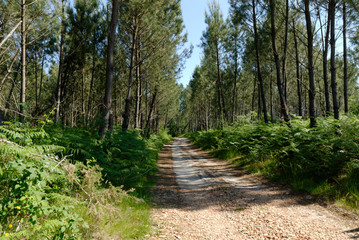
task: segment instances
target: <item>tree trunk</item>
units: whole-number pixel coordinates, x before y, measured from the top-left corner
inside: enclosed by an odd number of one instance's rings
[[[283,90],[281,76],[281,70],[279,57],[276,46],[276,40],[275,19],[275,4],[274,0],[270,0],[271,21],[271,28],[272,46],[274,57],[276,68],[277,87],[278,89],[280,100],[281,112],[285,122],[289,123],[290,120],[289,113]]]
[[[346,8],[346,0],[343,0],[343,48],[344,68],[344,80],[343,78],[344,84],[344,110],[347,115],[349,113],[348,96],[348,77],[347,50],[347,34],[346,36],[347,28]]]
[[[288,28],[289,22],[288,24],[289,14],[289,2],[290,1],[286,0],[286,5],[285,24],[285,30],[284,45],[282,61],[282,78],[284,89],[284,96],[286,103],[287,101],[287,77],[286,70],[287,72],[286,65],[286,60],[288,44]]]
[[[220,126],[223,127],[224,122],[224,108],[222,100],[222,91],[221,87],[222,83],[221,83],[220,64],[219,56],[218,39],[215,43],[216,49],[216,55],[217,73],[217,86],[218,104],[218,111],[220,122]]]
[[[82,67],[82,78],[81,95],[81,112],[83,123],[84,125],[86,121],[85,104],[85,60],[82,61],[84,61],[84,65]],[[85,59],[85,57],[82,58]]]
[[[35,112],[34,110],[35,116],[36,116],[39,111],[38,110],[38,75],[37,71],[38,73],[37,59],[37,55],[35,52],[34,56],[35,54],[34,64],[35,86]]]
[[[93,56],[92,69],[90,85],[89,93],[88,97],[88,101],[87,106],[88,104],[87,111],[87,117],[86,124],[89,125],[91,113],[92,97],[93,88],[94,82],[94,78],[96,66],[96,59],[95,55],[96,53],[94,51]]]
[[[5,82],[8,78],[8,77],[10,74],[12,70],[13,65],[15,62],[16,58],[20,51],[20,49],[18,49],[11,62],[10,66],[7,68],[6,73],[4,77],[0,82],[0,93]]]
[[[294,44],[295,49],[296,67],[296,71],[297,85],[298,103],[298,112],[299,116],[303,116],[302,97],[301,81],[300,76],[300,65],[298,47],[298,42],[296,34],[295,23],[294,17],[293,19],[293,26]]]
[[[3,110],[0,109],[0,126],[3,125],[4,118],[4,114]]]
[[[26,98],[25,100],[26,94],[26,44],[27,31],[26,26],[26,0],[22,0],[21,5],[21,18],[22,22],[21,27],[21,66],[21,83],[20,104],[20,119],[22,123],[24,121],[25,113],[25,106]]]
[[[61,29],[60,49],[59,58],[59,64],[58,77],[57,86],[56,105],[55,122],[56,124],[59,120],[60,110],[61,99],[62,85],[62,80],[63,60],[64,43],[65,37],[65,0],[62,0],[62,10]]]
[[[234,123],[237,112],[237,84],[238,66],[238,61],[237,44],[237,38],[236,36],[235,43],[235,61],[234,78],[233,91],[232,108],[232,123],[233,121]]]
[[[257,78],[255,75],[254,79],[254,83],[252,97],[252,101],[251,110],[253,113],[254,109],[255,99],[255,95],[257,83]]]
[[[264,120],[265,123],[268,123],[268,119],[267,112],[266,102],[264,90],[263,81],[261,71],[260,61],[259,54],[259,47],[258,38],[256,18],[255,4],[255,0],[252,0],[252,8],[253,12],[252,12],[254,31],[254,37],[256,53],[257,73],[258,77],[260,94],[257,96],[260,96],[259,101],[261,100],[262,101],[262,105]]]
[[[315,108],[315,94],[316,96],[315,89],[314,69],[313,60],[313,36],[311,19],[310,12],[309,0],[304,0],[305,8],[305,15],[306,21],[308,48],[308,60],[309,82],[310,86],[309,93],[309,111],[310,123],[310,127],[314,127],[318,124],[316,123]]]
[[[270,110],[271,122],[274,123],[274,119],[273,106],[273,83],[272,74],[272,70],[271,68],[270,77]]]
[[[156,86],[152,99],[152,100],[149,111],[146,123],[145,132],[145,136],[148,137],[149,137],[150,133],[150,123],[152,114],[155,104],[157,94],[158,90]]]
[[[103,117],[100,128],[99,132],[102,140],[104,140],[107,131],[109,126],[111,111],[112,96],[113,80],[114,57],[114,50],[116,31],[118,19],[118,11],[119,5],[118,0],[113,0],[113,4],[111,20],[110,25],[110,31],[108,37],[107,57],[106,76],[106,85],[104,101]]]
[[[261,90],[260,86],[259,81],[257,84],[259,85],[258,88],[258,99],[257,103],[258,107],[258,114],[257,112],[258,116],[258,120],[262,119],[261,118],[262,109],[261,102]]]
[[[136,98],[135,117],[135,123],[134,127],[135,129],[140,128],[140,119],[141,103],[142,93],[142,89],[141,84],[142,86],[141,79],[141,68],[140,43],[141,45],[139,37],[138,39],[138,43],[136,49]]]
[[[124,119],[123,120],[122,128],[125,132],[127,130],[129,126],[130,114],[130,108],[131,94],[131,90],[133,78],[133,71],[135,59],[136,46],[137,40],[138,29],[137,18],[135,21],[135,28],[133,32],[132,41],[131,57],[130,61],[129,72],[128,82],[127,91],[127,95],[125,101]]]
[[[19,71],[21,66],[21,64],[19,61],[16,71],[15,70],[14,75],[11,88],[6,102],[4,116],[6,120],[7,118],[7,111],[10,107],[10,100],[14,90],[15,89],[16,81],[18,74]]]
[[[331,81],[332,93],[333,103],[334,117],[335,119],[339,119],[339,106],[337,92],[336,70],[335,57],[335,42],[336,44],[335,35],[335,16],[336,0],[330,0],[330,7],[329,7],[331,27],[331,37],[330,41],[331,49],[331,57],[330,62],[331,70],[330,68],[331,74]]]
[[[329,43],[330,24],[330,20],[329,15],[328,13],[325,36],[323,42],[323,78],[325,91],[326,113],[326,114],[324,115],[329,116],[331,111],[331,106],[329,88],[328,79],[327,62],[328,60],[327,59]],[[319,19],[320,21],[320,16],[319,11],[318,9]],[[323,32],[322,35],[323,37]]]
[[[39,91],[38,98],[40,102],[41,100],[42,91],[43,81],[44,70],[45,56],[45,51],[43,51],[42,58],[41,68],[40,81]]]

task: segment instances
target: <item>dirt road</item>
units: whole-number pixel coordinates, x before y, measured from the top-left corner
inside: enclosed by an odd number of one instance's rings
[[[289,188],[266,180],[262,178],[249,175],[243,171],[231,167],[227,162],[213,158],[207,153],[191,145],[187,139],[177,137],[175,141],[165,146],[160,154],[159,165],[158,183],[154,189],[154,196],[155,206],[153,214],[156,223],[157,233],[150,239],[211,239],[215,240],[224,239],[322,239],[326,240],[343,239],[359,239],[359,221],[356,215],[340,209],[332,205],[321,202],[308,195],[295,193]]]

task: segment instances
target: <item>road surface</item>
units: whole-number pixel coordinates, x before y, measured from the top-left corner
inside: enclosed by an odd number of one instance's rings
[[[232,167],[228,162],[211,157],[207,152],[195,147],[186,138],[176,138],[176,140],[166,145],[160,153],[158,182],[153,191],[155,206],[153,214],[156,231],[150,239],[211,239],[215,240],[242,239],[321,239],[325,240],[344,239],[359,239],[359,221],[356,215],[330,204],[320,201],[309,195],[296,193],[286,186],[271,182],[260,177],[247,174],[243,171]]]

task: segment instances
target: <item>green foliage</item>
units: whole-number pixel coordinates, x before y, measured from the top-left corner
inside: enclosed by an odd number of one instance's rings
[[[67,156],[71,159],[79,161],[86,164],[88,160],[94,158],[96,162],[102,169],[104,180],[110,182],[115,186],[119,186],[123,185],[126,189],[134,188],[138,188],[146,184],[148,177],[154,174],[157,170],[156,163],[158,154],[164,143],[170,141],[171,137],[162,129],[158,135],[152,135],[148,139],[142,136],[138,131],[134,130],[122,131],[121,127],[117,126],[106,138],[103,144],[98,136],[83,128],[59,127],[54,125],[44,127],[50,137],[42,141],[43,145],[52,143],[63,147],[64,151],[58,153],[59,157],[62,154]]]
[[[58,165],[57,159],[53,156],[45,154],[31,147],[25,147],[23,148],[10,142],[0,142],[0,149],[13,148],[22,148],[16,154],[9,152],[0,155],[0,237],[9,234],[9,237],[17,239],[25,238],[48,239],[78,239],[81,234],[79,233],[85,224],[82,219],[78,216],[74,210],[77,204],[85,204],[76,199],[70,198],[69,193],[75,190],[72,186],[72,182],[67,179],[66,174]]]
[[[142,187],[146,187],[148,177],[156,171],[156,163],[158,152],[165,143],[172,138],[164,131],[160,131],[160,135],[153,135],[148,139],[141,136],[140,132],[134,131],[123,132],[120,128],[115,128],[113,132],[109,134],[104,143],[98,140],[99,136],[81,128],[71,128],[41,124],[37,127],[19,123],[8,123],[0,128],[0,238],[20,239],[24,238],[37,239],[102,239],[113,238],[128,239],[141,238],[151,230],[150,210],[146,202],[131,195],[140,195]],[[127,189],[137,186],[136,190],[125,191],[123,187]]]
[[[198,132],[191,134],[190,138],[196,144],[206,149],[211,149],[215,155],[224,158],[230,159],[238,165],[244,167],[251,172],[258,172],[273,179],[282,181],[292,184],[295,188],[300,189],[331,198],[340,198],[352,205],[357,205],[359,201],[358,195],[359,187],[357,180],[359,176],[359,166],[358,162],[359,150],[359,134],[358,129],[359,117],[342,117],[340,121],[330,118],[318,120],[318,128],[308,128],[308,122],[300,119],[293,120],[291,128],[283,124],[263,124],[259,123],[253,124],[242,123],[227,127],[222,130],[211,130],[207,132]]]

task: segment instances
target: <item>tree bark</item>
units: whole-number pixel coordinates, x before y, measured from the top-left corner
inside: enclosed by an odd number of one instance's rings
[[[286,70],[287,72],[286,65],[286,60],[288,44],[288,38],[289,12],[289,2],[290,1],[286,0],[286,5],[285,24],[285,32],[283,49],[282,66],[282,78],[284,90],[284,96],[286,103],[287,101],[287,77]]]
[[[294,44],[295,49],[296,67],[296,71],[297,85],[298,103],[298,114],[299,116],[303,116],[302,97],[301,81],[300,76],[300,65],[298,47],[298,43],[295,26],[295,21],[293,17],[293,26]]]
[[[336,42],[335,35],[335,16],[336,0],[330,0],[330,7],[329,7],[331,27],[331,37],[330,41],[331,49],[331,57],[330,61],[331,71],[331,81],[332,93],[333,103],[334,117],[335,119],[339,119],[339,105],[337,93],[336,69],[335,58],[335,46]]]
[[[25,113],[26,91],[26,40],[27,36],[26,23],[26,0],[22,0],[21,5],[21,22],[22,20],[21,28],[21,59],[21,83],[20,104],[20,121],[23,122],[24,120]]]
[[[348,96],[348,73],[347,54],[347,34],[346,36],[347,30],[347,26],[346,7],[346,0],[343,0],[343,48],[344,68],[344,80],[343,78],[344,84],[344,110],[347,115],[349,113]]]
[[[271,27],[272,47],[276,68],[277,86],[279,94],[280,100],[281,112],[285,122],[289,123],[290,120],[289,113],[283,90],[281,76],[281,70],[279,57],[276,46],[276,39],[275,18],[275,4],[274,0],[270,0],[271,21]]]
[[[136,49],[136,98],[135,117],[135,123],[134,127],[135,129],[140,128],[140,117],[141,105],[142,91],[141,72],[141,66],[140,43],[140,38],[138,38],[138,43]]]
[[[42,90],[43,82],[44,69],[45,57],[46,57],[45,55],[45,51],[43,51],[42,58],[41,67],[40,82],[38,97],[39,101],[41,101]]]
[[[326,104],[325,109],[326,107],[326,114],[324,115],[328,116],[330,115],[331,109],[330,95],[329,91],[328,76],[327,65],[328,61],[327,57],[328,53],[329,42],[330,24],[330,20],[329,15],[328,13],[326,28],[325,36],[323,42],[323,77],[325,92],[325,100]],[[318,9],[319,19],[320,21],[320,14]],[[323,37],[323,32],[322,35]]]
[[[305,15],[306,21],[307,35],[308,47],[307,45],[308,51],[308,60],[309,82],[310,86],[309,93],[309,111],[310,123],[310,127],[316,127],[317,123],[316,121],[315,108],[315,94],[316,96],[315,89],[314,69],[313,60],[313,36],[311,19],[310,12],[309,0],[304,0],[305,8]]]
[[[138,27],[138,23],[136,18],[135,23],[135,28],[133,32],[132,41],[131,57],[130,62],[129,71],[128,84],[127,89],[127,93],[125,101],[124,119],[123,120],[122,128],[125,132],[127,130],[129,126],[130,114],[130,108],[131,94],[131,90],[133,78],[133,71],[135,59],[136,45],[137,41]]]
[[[116,31],[118,19],[118,12],[119,4],[118,0],[113,0],[112,13],[110,25],[110,31],[108,37],[107,57],[106,76],[106,87],[104,101],[103,117],[100,128],[99,132],[102,140],[104,140],[107,131],[109,126],[110,121],[111,109],[112,97],[113,79],[114,57],[114,50]]]
[[[262,101],[262,107],[264,119],[265,124],[266,123],[268,123],[268,120],[266,102],[262,77],[261,68],[259,54],[259,45],[258,40],[257,25],[256,21],[257,21],[256,17],[255,4],[255,0],[252,0],[252,12],[254,31],[254,35],[256,54],[257,72],[259,84],[259,88],[260,92],[258,100],[259,102]]]
[[[148,137],[149,137],[150,133],[150,122],[152,114],[155,104],[157,94],[158,90],[157,87],[156,87],[153,95],[149,111],[146,123],[145,132],[145,136]]]
[[[36,53],[34,54],[35,56],[34,70],[35,84],[35,108],[34,115],[36,116],[39,111],[38,106],[38,99],[39,101],[38,96],[38,67],[37,62],[38,58]]]
[[[237,84],[238,66],[238,60],[237,43],[237,36],[236,34],[235,45],[235,55],[234,59],[235,61],[234,78],[233,91],[232,108],[232,123],[233,121],[234,123],[237,112]]]
[[[273,82],[272,75],[272,71],[271,69],[270,76],[270,110],[271,122],[274,123],[274,119],[273,106]]]
[[[84,125],[86,121],[85,104],[85,72],[86,74],[85,69],[85,60],[82,61],[84,61],[84,65],[82,67],[81,74],[82,72],[82,77],[81,94],[81,112],[83,123]],[[86,57],[82,58],[85,59],[85,58]]]
[[[96,55],[95,50],[93,54],[93,55],[91,79],[90,83],[90,87],[89,91],[87,107],[87,117],[86,124],[89,125],[91,115],[92,99],[93,99],[92,96],[94,82],[94,78],[96,66]]]
[[[59,64],[58,77],[57,86],[56,105],[55,122],[56,124],[59,120],[60,110],[61,98],[62,84],[62,80],[63,60],[64,56],[63,58],[65,31],[65,0],[62,0],[62,10],[61,29],[60,49],[59,58]]]
[[[218,38],[216,42],[215,41],[216,50],[216,56],[217,74],[217,89],[218,105],[219,109],[218,110],[220,121],[220,126],[223,127],[224,122],[224,105],[223,107],[224,102],[222,102],[222,91],[221,87],[222,83],[221,83],[220,64],[219,55],[219,51],[218,44],[219,46]]]

